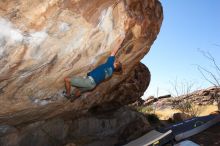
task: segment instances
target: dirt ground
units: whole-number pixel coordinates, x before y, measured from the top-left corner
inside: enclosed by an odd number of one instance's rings
[[[187,139],[190,140],[201,146],[220,146],[220,121],[219,123],[200,133],[189,138]],[[218,107],[210,106],[206,106],[203,111],[200,115],[203,116],[207,115],[211,113],[213,113],[213,111],[217,111],[216,108]],[[168,113],[168,111],[164,110],[163,113]]]
[[[194,137],[192,137],[188,139],[196,143],[201,145],[202,146],[220,146],[220,121],[219,123],[212,127],[204,131],[203,132],[193,136]]]

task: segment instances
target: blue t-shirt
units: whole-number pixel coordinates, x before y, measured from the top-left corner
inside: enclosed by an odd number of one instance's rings
[[[107,63],[101,64],[101,65],[97,67],[93,70],[87,74],[87,75],[92,77],[94,80],[96,84],[98,84],[102,82],[104,80],[110,77],[111,76],[112,76],[114,69],[114,65],[113,65],[115,60],[115,56],[109,56],[106,62]]]

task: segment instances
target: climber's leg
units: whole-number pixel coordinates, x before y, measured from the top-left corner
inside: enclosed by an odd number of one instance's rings
[[[65,78],[64,79],[66,92],[66,96],[69,97],[70,96],[71,84],[71,79],[67,77]]]
[[[84,77],[73,77],[71,80],[71,85],[78,88],[74,88],[73,92],[72,90],[72,94],[80,96],[78,95],[80,94],[90,90],[94,89],[96,85],[94,80],[92,80],[94,79],[88,76]]]

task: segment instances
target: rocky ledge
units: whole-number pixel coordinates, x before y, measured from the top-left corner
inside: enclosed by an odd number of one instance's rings
[[[173,97],[170,95],[166,95],[156,98],[152,96],[148,97],[145,101],[140,99],[139,99],[134,103],[137,105],[144,105],[146,106],[156,104],[154,105],[158,105],[158,108],[162,109],[165,108],[169,108],[167,107],[173,108],[180,103],[184,101],[186,102],[186,101],[192,104],[201,106],[208,105],[217,105],[220,107],[219,103],[220,99],[220,87],[210,87],[206,89],[197,90],[193,92],[183,95],[177,97]]]

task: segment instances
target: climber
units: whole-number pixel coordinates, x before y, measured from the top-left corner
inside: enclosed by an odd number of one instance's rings
[[[120,35],[116,40],[116,42],[115,46],[110,55],[105,63],[100,65],[90,72],[86,74],[88,75],[84,77],[75,77],[71,78],[67,77],[64,79],[66,92],[65,90],[63,93],[63,95],[67,98],[72,100],[77,98],[77,97],[81,96],[81,94],[87,91],[89,91],[93,89],[99,84],[106,79],[112,76],[114,70],[116,72],[121,72],[122,70],[122,65],[119,61],[115,61],[115,56],[119,49],[124,39],[124,35]],[[72,93],[71,90],[71,85],[73,88]]]

